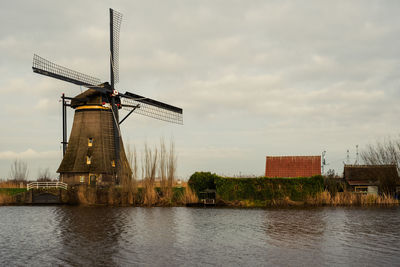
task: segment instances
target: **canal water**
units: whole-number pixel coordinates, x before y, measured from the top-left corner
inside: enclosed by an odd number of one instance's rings
[[[400,208],[350,208],[266,209],[176,208],[135,208],[51,206],[25,207],[0,207],[0,266],[135,266],[139,265],[152,266],[320,266],[348,265],[357,266],[400,266]]]

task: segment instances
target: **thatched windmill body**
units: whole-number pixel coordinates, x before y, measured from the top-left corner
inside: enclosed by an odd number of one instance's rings
[[[37,55],[34,55],[32,68],[34,72],[85,87],[90,88],[73,98],[62,95],[63,115],[63,159],[57,171],[60,175],[61,180],[70,184],[84,183],[97,184],[105,184],[118,183],[123,175],[131,175],[131,170],[124,149],[120,131],[120,125],[132,112],[173,123],[183,124],[183,109],[129,92],[121,93],[115,89],[114,85],[119,81],[119,32],[122,18],[122,14],[110,8],[110,82],[103,83],[98,79],[53,63]],[[68,106],[75,110],[74,120],[69,140],[67,143],[66,130],[66,110]],[[119,117],[119,111],[122,107],[130,112],[120,121]]]

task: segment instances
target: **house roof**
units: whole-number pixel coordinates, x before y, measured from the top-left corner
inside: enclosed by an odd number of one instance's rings
[[[265,177],[307,177],[321,174],[321,156],[266,156],[266,166]]]
[[[360,185],[377,185],[378,183],[378,181],[374,181],[362,180],[349,180],[351,181],[347,181],[349,185],[355,186]]]
[[[400,183],[397,169],[396,165],[344,165],[344,177],[347,182],[351,185],[364,185],[375,184],[379,183],[379,180],[383,178],[394,178],[398,184]]]

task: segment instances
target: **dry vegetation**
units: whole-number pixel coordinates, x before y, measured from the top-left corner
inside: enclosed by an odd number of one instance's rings
[[[398,205],[400,201],[396,199],[389,195],[384,195],[362,194],[345,191],[346,192],[339,192],[333,195],[328,191],[326,190],[314,197],[309,197],[306,202],[306,204],[311,205],[316,205],[320,206],[320,205],[343,206],[356,206],[379,205]]]
[[[176,178],[177,158],[175,150],[174,143],[171,141],[168,147],[161,138],[159,147],[151,147],[145,144],[139,159],[135,147],[127,146],[127,158],[131,168],[128,166],[122,170],[121,177],[121,185],[104,188],[93,188],[89,186],[80,185],[76,192],[78,203],[85,205],[102,204],[115,205],[121,205],[125,206],[130,205],[160,206],[183,205],[189,203],[198,203],[197,195],[184,183],[177,186]],[[141,174],[139,176],[139,169]]]
[[[14,202],[14,198],[11,196],[7,194],[4,194],[0,193],[0,205],[11,204]]]
[[[26,186],[27,182],[25,181],[9,180],[5,180],[7,181],[0,181],[0,188],[26,188]]]
[[[196,194],[190,187],[190,186],[187,185],[186,184],[184,193],[181,198],[181,203],[186,204],[194,203],[198,203],[199,200]]]
[[[10,169],[9,176],[7,180],[0,180],[0,188],[22,188],[26,187],[26,182],[28,175],[28,170],[27,163],[18,159],[15,159],[12,163],[10,167]]]

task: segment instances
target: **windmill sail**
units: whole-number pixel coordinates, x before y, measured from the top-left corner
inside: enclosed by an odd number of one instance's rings
[[[127,110],[136,109],[132,112],[142,115],[168,122],[179,124],[183,124],[183,113],[182,109],[165,103],[128,92],[124,94],[119,96],[124,97],[121,99],[123,108]]]
[[[35,54],[34,55],[33,60],[33,64],[32,68],[34,72],[40,74],[51,77],[78,85],[88,87],[101,84],[100,79],[72,70],[54,63],[47,60]]]
[[[122,13],[120,13],[112,9],[110,9],[110,53],[111,75],[111,83],[113,87],[114,83],[118,83],[119,81],[119,42],[120,30],[122,19]]]

